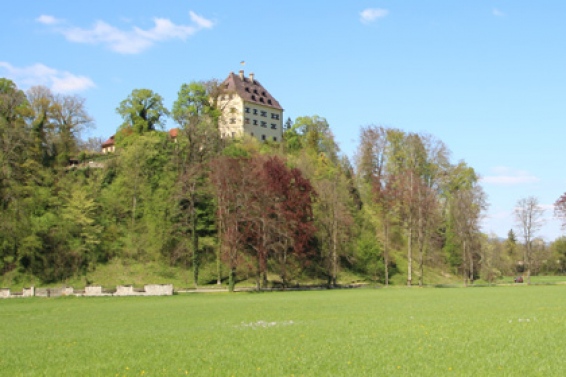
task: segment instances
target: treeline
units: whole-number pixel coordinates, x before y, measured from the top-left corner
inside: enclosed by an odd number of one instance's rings
[[[202,264],[215,265],[218,282],[227,279],[231,288],[243,276],[254,276],[258,287],[274,284],[288,285],[303,279],[324,279],[330,286],[338,283],[341,271],[347,270],[372,281],[389,284],[391,277],[404,273],[406,284],[424,284],[426,268],[458,275],[468,282],[480,277],[490,280],[504,273],[515,273],[516,249],[507,249],[481,233],[478,227],[486,202],[475,171],[463,162],[451,164],[448,147],[432,136],[377,126],[362,127],[354,162],[342,155],[325,118],[314,116],[287,120],[282,143],[261,142],[246,136],[239,140],[222,139],[217,128],[221,111],[217,106],[218,86],[215,82],[182,84],[172,109],[165,109],[161,96],[148,89],[135,90],[116,108],[124,121],[116,131],[116,154],[100,156],[100,140],[81,140],[82,131],[93,124],[81,97],[56,95],[43,87],[34,87],[24,93],[9,80],[0,78],[0,272],[32,275],[47,283],[84,275],[115,258],[141,263],[155,261],[191,269],[197,285]],[[97,160],[104,168],[69,167],[69,159]],[[179,129],[176,139],[162,130],[167,117],[173,118]]]

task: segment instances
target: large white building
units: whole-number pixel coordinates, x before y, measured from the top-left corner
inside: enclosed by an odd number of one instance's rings
[[[231,72],[227,79],[221,84],[222,93],[218,100],[218,104],[222,111],[219,127],[222,137],[239,137],[245,134],[251,135],[261,141],[281,141],[283,133],[283,109],[275,98],[254,78],[254,74],[250,72],[249,77],[244,77],[244,71],[240,70],[238,74]]]

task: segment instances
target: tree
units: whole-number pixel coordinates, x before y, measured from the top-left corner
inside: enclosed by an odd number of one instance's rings
[[[527,284],[530,284],[530,280],[534,249],[533,246],[533,241],[537,232],[542,227],[544,211],[540,205],[536,197],[531,196],[529,197],[520,199],[517,203],[515,210],[515,217],[519,231],[524,240],[524,245],[523,262],[527,275]]]
[[[28,217],[25,213],[25,201],[23,200],[27,193],[25,189],[27,185],[29,176],[25,165],[31,165],[32,161],[29,161],[30,137],[26,124],[26,119],[30,113],[29,104],[25,95],[12,81],[0,77],[0,241],[0,272],[6,272],[14,269],[17,265],[18,251],[23,237],[29,227],[27,223]]]
[[[162,97],[158,94],[148,89],[135,89],[126,99],[122,101],[116,111],[124,120],[121,129],[132,129],[136,134],[140,135],[146,132],[155,130],[158,128],[163,128],[165,123],[165,118],[169,115],[169,111],[164,107]]]
[[[80,136],[83,131],[93,125],[93,120],[86,111],[85,103],[85,99],[75,95],[71,96],[67,95],[55,95],[53,98],[53,104],[51,108],[51,121],[55,129],[56,138],[55,143],[56,152],[58,156],[59,164],[66,166],[70,157],[78,153]]]
[[[313,225],[312,204],[314,192],[308,180],[304,178],[299,170],[288,168],[279,157],[254,156],[250,158],[220,157],[212,161],[211,178],[216,194],[223,253],[228,260],[230,269],[230,281],[232,281],[236,266],[243,253],[248,254],[256,260],[256,285],[258,290],[266,283],[267,269],[267,258],[271,255],[276,258],[283,285],[287,287],[287,265],[291,257],[302,259],[307,255],[308,245],[315,230]]]
[[[304,177],[300,170],[295,168],[291,169],[286,166],[283,160],[277,157],[270,157],[264,160],[260,159],[260,171],[258,177],[260,177],[260,190],[257,194],[257,202],[266,204],[265,208],[257,208],[266,216],[259,216],[263,222],[261,238],[264,242],[264,246],[276,257],[279,267],[279,275],[282,280],[283,287],[287,287],[288,283],[287,264],[291,256],[304,260],[308,255],[308,246],[315,231],[313,223],[313,201],[316,194],[310,182]]]
[[[566,193],[564,193],[555,201],[554,206],[554,214],[562,223],[562,228],[566,230]]]
[[[361,181],[367,196],[365,210],[371,218],[376,217],[375,232],[375,241],[383,245],[382,256],[383,260],[385,285],[389,286],[389,257],[390,231],[393,224],[397,222],[397,205],[398,187],[396,178],[394,174],[388,174],[387,170],[389,143],[387,136],[388,131],[382,126],[369,126],[361,129],[360,136],[360,144],[356,158],[358,176]],[[366,246],[364,250],[370,250]],[[376,251],[380,248],[372,248]]]
[[[303,149],[315,155],[323,153],[335,164],[338,159],[338,147],[335,142],[329,125],[326,119],[319,116],[315,115],[311,116],[298,117],[292,127],[285,131],[284,138],[286,141],[287,149],[292,153],[297,152]]]
[[[221,256],[227,261],[229,270],[228,279],[230,293],[234,290],[236,275],[236,269],[242,261],[242,256],[241,251],[244,247],[245,243],[245,236],[242,230],[243,226],[242,223],[245,218],[245,211],[247,208],[247,188],[248,184],[245,172],[245,166],[246,160],[242,158],[219,157],[211,161],[210,179],[216,195],[218,224],[218,230],[220,241],[220,250]]]
[[[563,274],[566,269],[566,237],[562,236],[557,239],[551,244],[551,248],[553,255],[556,259],[557,271],[558,273]]]
[[[178,191],[180,202],[186,201],[181,207],[188,214],[184,217],[190,225],[191,244],[193,271],[195,286],[198,282],[200,259],[199,236],[199,222],[204,221],[204,216],[199,216],[198,207],[210,202],[211,193],[207,184],[208,177],[207,170],[207,162],[218,153],[220,139],[218,129],[218,120],[220,112],[211,100],[215,86],[211,84],[193,82],[182,85],[174,104],[172,114],[174,119],[181,127],[180,137],[177,139],[182,148],[177,149],[179,170]],[[201,211],[202,215],[207,211]]]
[[[31,145],[30,152],[32,159],[43,166],[51,166],[56,153],[54,145],[54,133],[55,127],[52,121],[51,115],[53,111],[53,95],[48,88],[41,86],[34,86],[27,91],[27,95],[31,111]]]
[[[509,260],[512,267],[506,270],[514,275],[517,271],[516,270],[518,258],[518,251],[517,238],[513,229],[509,229],[507,237],[504,243],[505,256]]]
[[[61,217],[69,231],[70,240],[69,245],[76,256],[77,264],[74,269],[76,273],[81,267],[86,272],[93,269],[97,260],[96,250],[100,242],[100,235],[103,229],[96,221],[98,205],[92,197],[91,198],[85,187],[77,186],[79,187],[70,187],[63,205]]]

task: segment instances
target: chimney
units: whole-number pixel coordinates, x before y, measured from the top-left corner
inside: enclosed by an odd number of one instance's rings
[[[254,73],[250,73],[249,76],[249,78],[252,84],[255,83],[254,80]]]
[[[242,81],[244,78],[244,70],[240,70],[239,72],[239,76]]]

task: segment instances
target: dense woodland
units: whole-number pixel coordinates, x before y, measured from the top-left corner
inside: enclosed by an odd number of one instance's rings
[[[227,282],[230,288],[244,276],[253,277],[258,287],[296,284],[306,279],[318,279],[332,286],[340,283],[340,274],[347,271],[367,281],[388,284],[396,276],[409,285],[427,284],[427,273],[451,275],[469,284],[479,278],[493,283],[502,275],[563,273],[566,261],[566,238],[547,244],[536,239],[538,205],[534,197],[523,200],[525,211],[517,210],[519,231],[510,230],[506,240],[481,233],[479,226],[487,202],[475,170],[464,162],[451,162],[448,146],[433,136],[372,125],[360,129],[357,150],[352,160],[341,153],[327,121],[318,115],[287,119],[282,143],[260,142],[252,138],[222,139],[218,131],[220,110],[215,102],[219,88],[215,82],[182,84],[172,109],[166,109],[159,94],[147,89],[136,89],[116,107],[124,122],[116,130],[116,154],[100,154],[101,139],[82,140],[86,129],[94,126],[82,97],[55,94],[40,85],[23,92],[12,81],[0,78],[0,273],[36,277],[45,283],[62,282],[70,277],[83,276],[116,258],[141,263],[154,261],[191,270],[196,285],[202,265],[215,265],[218,282]],[[179,130],[176,140],[163,130],[167,118],[174,120]],[[557,214],[566,214],[566,199],[557,200]],[[532,223],[519,222],[524,217]]]

